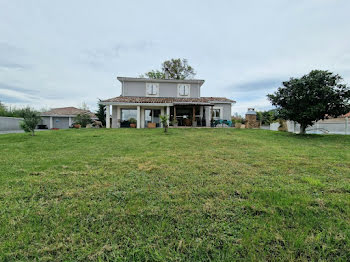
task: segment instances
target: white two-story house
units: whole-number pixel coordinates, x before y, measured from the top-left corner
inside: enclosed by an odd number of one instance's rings
[[[231,120],[231,106],[236,101],[221,97],[201,97],[201,90],[204,80],[193,79],[189,80],[159,79],[119,77],[117,78],[121,83],[121,88],[122,92],[120,96],[100,101],[101,104],[106,105],[106,119],[111,119],[111,121],[106,121],[106,127],[111,128],[130,127],[130,123],[136,122],[137,128],[157,127],[161,127],[160,119],[160,115],[169,115],[169,124],[175,126],[211,126],[212,120]]]

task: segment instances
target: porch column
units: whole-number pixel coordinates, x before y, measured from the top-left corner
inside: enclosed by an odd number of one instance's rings
[[[192,126],[195,126],[196,117],[195,113],[196,107],[195,109],[195,104],[193,107],[193,113],[192,122]]]
[[[205,109],[205,114],[206,126],[209,127],[210,127],[211,117],[211,108],[210,106],[206,106]]]
[[[141,128],[145,128],[145,109],[143,108],[141,108]]]
[[[137,128],[140,128],[141,126],[141,107],[139,106],[137,106]]]
[[[53,118],[54,117],[50,116],[49,125],[49,129],[52,129],[53,127]]]
[[[203,106],[200,106],[200,126],[202,126],[203,112]]]
[[[166,110],[166,114],[168,117],[167,124],[169,127],[170,113],[170,106],[167,106]]]
[[[110,128],[110,106],[108,105],[106,105],[106,128]]]
[[[118,126],[118,115],[117,117],[118,113],[118,107],[120,106],[112,106],[112,126],[110,127],[115,128],[119,127]]]
[[[68,118],[69,122],[69,128],[72,124],[72,118],[70,117]]]

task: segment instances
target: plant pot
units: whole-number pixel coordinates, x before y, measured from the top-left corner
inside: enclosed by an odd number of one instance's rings
[[[149,128],[156,128],[156,123],[148,123],[147,126]]]
[[[78,129],[82,127],[81,126],[80,124],[75,124],[73,127]]]
[[[130,128],[136,128],[136,124],[135,123],[131,123],[130,126]]]

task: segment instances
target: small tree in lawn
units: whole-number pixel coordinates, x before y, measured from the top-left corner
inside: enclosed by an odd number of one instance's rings
[[[76,124],[80,124],[82,128],[87,126],[87,124],[91,124],[93,122],[90,115],[87,113],[80,113],[82,114],[78,114],[74,119],[74,123]]]
[[[163,123],[164,131],[166,134],[168,130],[168,124],[169,116],[167,115],[160,115],[160,118],[162,125]]]
[[[24,119],[20,124],[20,126],[24,131],[29,133],[30,132],[32,136],[36,135],[34,133],[36,127],[39,123],[41,119],[40,115],[35,111],[34,111],[29,108],[25,108],[24,110],[23,108],[23,119]]]
[[[305,130],[308,126],[312,125],[314,121],[322,120],[327,116],[336,117],[344,114],[350,112],[350,90],[346,85],[342,83],[342,78],[338,75],[328,71],[314,70],[300,78],[290,78],[290,80],[283,83],[283,87],[281,87],[273,94],[269,94],[268,97],[272,104],[278,108],[278,112],[283,119],[297,121],[301,126],[300,134],[305,134]]]
[[[105,126],[106,126],[106,116],[105,107],[107,106],[98,103],[98,112],[97,110],[96,115],[99,121],[101,121],[102,125]],[[99,101],[101,101],[100,99]]]

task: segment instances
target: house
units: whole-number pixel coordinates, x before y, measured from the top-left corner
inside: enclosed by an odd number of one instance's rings
[[[74,118],[79,114],[86,113],[90,114],[91,118],[93,119],[97,119],[97,117],[91,112],[87,110],[80,109],[73,107],[64,107],[62,108],[54,108],[46,112],[42,112],[41,115],[42,120],[40,125],[45,125],[50,129],[54,128],[65,129],[69,128],[74,122]]]
[[[125,77],[116,78],[121,82],[121,95],[110,99],[102,100],[100,104],[106,105],[106,120],[112,116],[112,121],[106,121],[106,127],[111,128],[130,127],[130,122],[137,122],[137,128],[154,127],[161,127],[160,115],[166,115],[170,116],[169,123],[175,126],[210,126],[212,120],[231,120],[231,106],[235,101],[222,97],[201,97],[201,88],[205,80],[192,79],[188,80],[162,79],[136,78]]]

